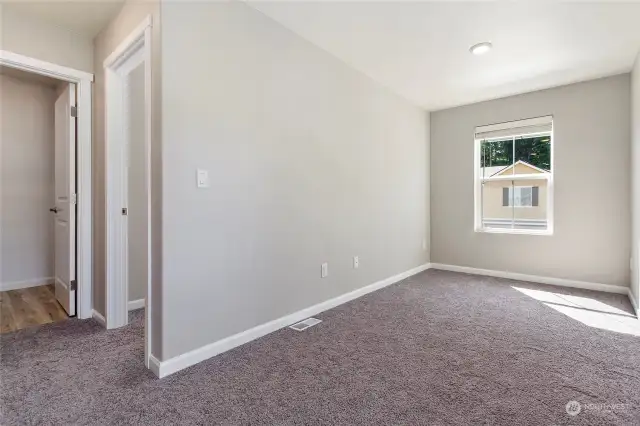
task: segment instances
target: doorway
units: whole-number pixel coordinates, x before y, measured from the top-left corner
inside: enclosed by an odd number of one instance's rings
[[[1,243],[0,300],[2,315],[0,326],[1,332],[9,332],[32,326],[56,322],[75,316],[86,318],[91,316],[91,306],[86,304],[91,295],[90,269],[89,280],[81,279],[82,285],[78,286],[78,268],[82,270],[83,278],[88,275],[86,259],[91,257],[91,246],[83,245],[84,254],[78,262],[77,242],[78,234],[78,187],[76,154],[78,150],[77,93],[78,79],[90,80],[91,76],[84,73],[75,75],[74,71],[0,50],[0,82],[2,86],[2,121],[0,125],[2,136],[2,150],[0,219],[2,223]],[[89,119],[81,126],[82,144],[91,143],[86,137],[91,124]],[[90,93],[84,93],[83,104],[90,105]],[[82,215],[82,225],[86,223],[86,216]],[[90,205],[90,192],[85,195]]]
[[[145,365],[149,367],[151,340],[150,320],[151,314],[151,164],[150,160],[151,140],[151,18],[147,17],[104,62],[106,98],[106,202],[107,208],[106,322],[107,328],[121,327],[128,324],[130,319],[129,311],[144,308],[145,336]]]

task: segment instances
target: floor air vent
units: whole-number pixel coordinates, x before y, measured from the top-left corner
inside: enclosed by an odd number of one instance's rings
[[[294,324],[289,327],[297,331],[302,331],[323,321],[320,320],[315,318],[309,318]]]

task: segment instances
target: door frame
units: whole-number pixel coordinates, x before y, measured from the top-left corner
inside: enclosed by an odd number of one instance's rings
[[[28,72],[46,76],[71,83],[76,84],[77,108],[76,187],[77,212],[76,219],[76,232],[77,238],[76,253],[77,317],[81,319],[91,318],[93,313],[92,288],[93,271],[92,260],[93,255],[92,232],[92,84],[94,80],[94,74],[18,54],[5,50],[0,50],[0,65]]]
[[[103,63],[105,75],[105,108],[106,192],[106,251],[107,255],[106,272],[106,328],[116,328],[126,325],[128,321],[127,223],[123,218],[121,209],[127,206],[125,133],[126,113],[124,102],[124,91],[126,87],[124,71],[130,70],[132,59],[144,63],[145,93],[145,141],[144,181],[147,216],[147,275],[145,309],[145,365],[149,367],[149,360],[151,344],[151,272],[151,155],[151,106],[151,31],[152,23],[151,16],[147,16],[138,26],[107,58]]]

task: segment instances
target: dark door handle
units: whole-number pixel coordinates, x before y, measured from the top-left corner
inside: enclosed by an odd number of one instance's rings
[[[50,208],[49,211],[52,212],[56,213],[57,215],[58,210],[55,206],[54,208]]]

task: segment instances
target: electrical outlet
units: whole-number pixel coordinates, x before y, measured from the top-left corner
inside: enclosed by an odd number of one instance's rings
[[[427,242],[426,238],[423,238],[422,243],[422,247],[423,251],[426,251],[427,247]]]
[[[321,266],[321,278],[326,278],[328,275],[328,263],[323,263]]]
[[[354,256],[353,259],[353,268],[356,269],[359,267],[359,258],[358,256]]]

